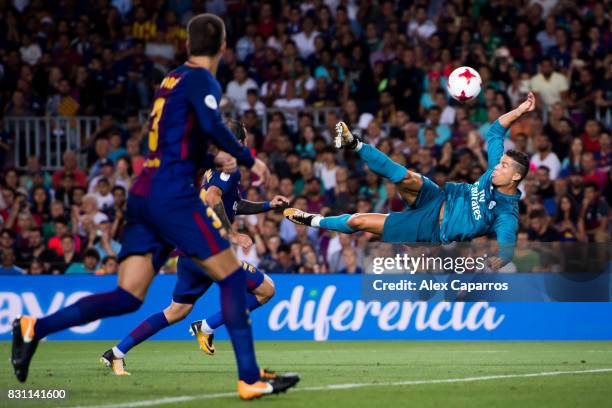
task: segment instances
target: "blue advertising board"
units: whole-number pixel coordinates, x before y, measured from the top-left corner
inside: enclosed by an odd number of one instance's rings
[[[273,300],[251,314],[256,340],[359,340],[382,339],[440,340],[612,340],[612,302],[450,302],[442,300],[418,301],[378,300],[364,297],[362,287],[365,277],[353,275],[273,275],[277,292]],[[116,284],[116,276],[5,276],[0,278],[0,340],[10,340],[11,320],[21,314],[44,316],[72,303],[87,294],[113,289]],[[50,339],[112,340],[121,338],[146,317],[163,309],[169,304],[176,277],[172,275],[162,275],[155,278],[145,302],[138,311],[129,315],[97,321],[52,335]],[[154,339],[178,340],[191,338],[188,332],[189,321],[205,317],[219,310],[219,293],[215,285],[198,303],[189,317],[157,334]],[[218,338],[227,338],[226,330],[218,330]]]

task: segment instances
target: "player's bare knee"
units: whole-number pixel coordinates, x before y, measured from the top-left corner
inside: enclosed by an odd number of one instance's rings
[[[275,294],[275,289],[274,282],[270,278],[266,276],[262,284],[253,291],[253,292],[257,299],[260,304],[264,304],[268,302]]]
[[[421,175],[417,173],[408,170],[403,180],[398,183],[402,189],[407,189],[413,191],[417,191],[422,187],[423,181]]]
[[[173,302],[163,311],[166,318],[170,324],[177,322],[187,317],[193,308],[193,305],[189,304],[184,304]]]
[[[364,226],[365,222],[365,214],[357,213],[352,215],[351,215],[347,221],[347,225],[351,228],[357,230],[361,229]]]

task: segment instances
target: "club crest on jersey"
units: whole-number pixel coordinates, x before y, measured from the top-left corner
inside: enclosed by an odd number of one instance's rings
[[[211,109],[216,110],[218,107],[217,101],[215,97],[211,94],[209,94],[205,96],[204,101],[205,105]]]
[[[220,176],[221,180],[223,181],[227,181],[229,180],[231,175],[228,173],[222,172]]]
[[[496,202],[495,201],[491,201],[489,204],[488,209],[491,210],[496,206]]]

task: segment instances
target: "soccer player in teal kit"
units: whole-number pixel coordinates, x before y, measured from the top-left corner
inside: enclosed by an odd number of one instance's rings
[[[39,319],[29,316],[19,317],[13,324],[12,362],[16,378],[26,381],[31,360],[39,341],[50,334],[102,318],[133,312],[141,306],[153,277],[175,247],[197,263],[200,268],[196,271],[202,279],[212,278],[219,285],[223,318],[231,338],[238,367],[238,393],[242,399],[250,399],[284,391],[296,384],[299,378],[278,376],[270,381],[263,381],[255,357],[251,328],[246,305],[246,272],[231,249],[220,223],[213,211],[199,199],[199,186],[194,185],[197,169],[213,166],[202,163],[210,142],[236,158],[237,162],[248,167],[265,182],[269,173],[264,163],[252,157],[248,148],[240,144],[224,124],[218,108],[222,92],[214,76],[225,49],[225,27],[222,20],[212,14],[201,14],[191,19],[187,28],[188,61],[167,75],[162,82],[154,100],[150,118],[147,156],[143,170],[131,189],[127,207],[127,223],[124,242],[121,252],[118,285],[115,290],[86,297],[55,313]]]
[[[444,191],[425,176],[415,173],[394,162],[374,147],[359,140],[351,134],[343,121],[337,124],[336,146],[355,150],[372,171],[396,183],[399,193],[409,206],[405,211],[386,214],[346,214],[328,217],[304,212],[294,208],[285,209],[284,215],[294,223],[333,230],[348,234],[358,231],[366,231],[381,235],[384,242],[397,243],[426,242],[445,244],[454,241],[469,241],[476,237],[495,233],[499,244],[499,256],[489,258],[490,267],[497,269],[512,259],[518,225],[518,203],[520,196],[518,185],[529,171],[529,159],[526,154],[512,150],[504,153],[503,142],[506,131],[521,116],[535,109],[535,97],[531,92],[527,99],[517,108],[501,116],[491,127],[486,136],[488,143],[488,169],[474,184],[460,183],[446,183]]]

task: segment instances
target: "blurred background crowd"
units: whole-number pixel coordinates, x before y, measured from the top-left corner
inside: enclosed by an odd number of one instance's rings
[[[516,270],[533,270],[539,254],[529,249],[529,242],[609,242],[611,228],[609,206],[612,202],[612,147],[610,137],[612,101],[612,70],[610,1],[519,0],[409,1],[305,0],[299,1],[187,0],[0,0],[0,160],[2,172],[0,206],[0,273],[59,274],[84,273],[115,274],[125,221],[125,205],[130,185],[143,167],[148,108],[163,76],[185,60],[185,26],[190,17],[203,11],[218,14],[227,22],[227,47],[217,76],[224,90],[222,105],[225,115],[241,119],[248,130],[247,144],[273,171],[272,183],[265,189],[251,187],[249,170],[242,169],[244,199],[266,201],[278,194],[288,197],[296,208],[323,213],[402,211],[404,204],[396,195],[394,185],[370,172],[355,154],[331,148],[335,122],[341,120],[396,161],[427,176],[442,186],[446,181],[474,182],[486,169],[486,132],[496,118],[518,104],[530,90],[537,94],[538,110],[509,130],[505,146],[529,153],[532,170],[521,186],[519,246]],[[250,235],[255,244],[247,250],[237,247],[238,256],[270,273],[362,273],[374,237],[366,232],[349,236],[297,226],[283,219],[279,212],[237,217],[234,228]],[[62,143],[61,162],[51,167],[44,154],[26,154],[8,124],[11,120],[61,117],[99,117],[97,129],[79,135],[79,150]],[[447,95],[446,82],[452,69],[465,65],[476,68],[482,77],[483,89],[477,101],[459,105]],[[172,260],[164,269],[173,272]]]

